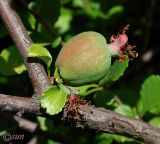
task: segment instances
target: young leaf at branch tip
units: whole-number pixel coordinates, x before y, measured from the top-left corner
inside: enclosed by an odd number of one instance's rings
[[[52,57],[48,50],[46,48],[39,44],[32,44],[32,45],[29,50],[28,53],[28,57],[35,57],[40,59],[45,62],[45,65],[46,63],[48,70],[52,62]]]
[[[53,115],[57,114],[61,111],[64,106],[67,99],[67,97],[68,93],[66,91],[63,86],[57,87],[59,86],[52,86],[46,91],[45,91],[41,97],[40,102],[42,108],[46,109],[46,112],[51,115]]]

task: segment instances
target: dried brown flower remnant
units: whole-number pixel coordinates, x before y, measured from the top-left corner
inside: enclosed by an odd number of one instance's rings
[[[120,48],[119,53],[119,57],[118,61],[120,62],[124,62],[126,58],[126,56],[129,56],[130,59],[134,59],[134,58],[138,57],[138,53],[135,51],[135,47],[137,46],[133,46],[128,44],[128,39],[124,36],[126,36],[126,33],[129,29],[129,25],[126,25],[123,29],[119,31],[117,35],[112,35],[110,39],[111,44],[112,43],[115,42],[119,43],[123,43],[123,44]]]

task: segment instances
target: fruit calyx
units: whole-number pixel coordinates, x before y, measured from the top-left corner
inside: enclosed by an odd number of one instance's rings
[[[134,50],[135,46],[129,45],[128,42],[128,36],[126,34],[127,30],[128,32],[129,26],[130,25],[126,25],[122,30],[121,29],[117,35],[112,35],[110,39],[110,45],[109,43],[110,47],[111,55],[113,56],[118,55],[119,58],[118,59],[119,62],[124,62],[127,56],[129,56],[130,59],[133,59],[137,57],[138,55],[138,53]]]

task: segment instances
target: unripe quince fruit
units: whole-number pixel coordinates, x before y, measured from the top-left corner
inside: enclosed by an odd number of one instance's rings
[[[95,83],[101,79],[106,75],[110,68],[111,64],[111,57],[114,53],[115,55],[115,50],[118,51],[117,46],[118,42],[116,40],[114,43],[108,44],[106,43],[106,39],[100,34],[96,32],[90,31],[87,32],[83,32],[75,36],[66,43],[65,43],[60,52],[57,58],[55,66],[58,67],[59,73],[64,82],[68,85],[73,86],[80,86]],[[111,47],[112,45],[113,49],[111,51]]]

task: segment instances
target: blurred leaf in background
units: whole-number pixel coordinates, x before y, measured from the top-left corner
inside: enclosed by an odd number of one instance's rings
[[[11,46],[3,50],[0,54],[0,73],[4,75],[11,75],[20,74],[25,70],[26,70],[25,66],[24,65],[21,57],[16,47],[15,46]]]

